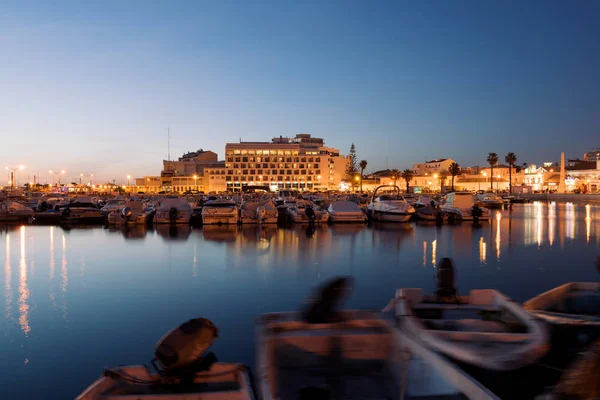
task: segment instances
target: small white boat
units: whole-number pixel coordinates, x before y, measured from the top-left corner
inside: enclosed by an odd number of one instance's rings
[[[395,299],[396,315],[399,320],[401,329],[430,348],[455,360],[490,370],[504,371],[513,370],[534,363],[546,353],[549,347],[549,337],[544,325],[515,302],[495,290],[471,290],[468,296],[457,296],[454,287],[454,270],[449,259],[442,259],[438,267],[438,290],[436,295],[423,295],[421,288],[398,288]],[[452,278],[447,278],[449,270]]]
[[[327,209],[329,216],[330,221],[334,223],[342,222],[353,223],[363,223],[368,219],[357,203],[350,201],[345,201],[341,200],[332,202]]]
[[[156,212],[154,220],[156,224],[189,224],[191,219],[192,212],[192,208],[185,199],[175,198],[165,198],[161,200]]]
[[[218,199],[210,200],[205,203],[202,210],[202,221],[203,225],[220,224],[237,224],[239,217],[238,207],[235,201],[228,199],[220,198]]]
[[[337,280],[324,288],[315,305],[304,312],[271,313],[261,316],[257,323],[257,374],[263,400],[338,399],[468,399],[498,399],[492,393],[455,366],[394,327],[390,321],[377,312],[354,310],[336,310],[338,293],[345,291]]]
[[[34,218],[35,213],[32,208],[26,206],[14,201],[9,200],[0,201],[0,222],[32,222]]]
[[[88,387],[78,396],[76,400],[116,400],[120,399],[151,400],[256,400],[248,368],[240,364],[224,363],[217,362],[213,353],[204,354],[217,336],[217,329],[208,319],[198,318],[185,323],[166,334],[160,341],[155,350],[155,358],[152,363],[156,371],[151,371],[146,365],[123,366],[105,370],[102,376]],[[155,361],[159,362],[160,368],[155,365]]]
[[[407,222],[415,213],[415,209],[400,194],[400,190],[398,186],[388,185],[383,185],[376,188],[371,199],[371,201],[367,207],[367,212],[370,218],[377,221],[398,222]],[[391,192],[391,194],[380,194],[383,192]]]
[[[241,204],[240,211],[240,222],[243,224],[276,224],[278,219],[278,210],[272,199],[268,199],[266,200],[251,202],[245,202]]]
[[[479,221],[489,221],[491,214],[488,208],[479,208],[476,203],[474,196],[469,192],[454,192],[452,193],[448,193],[445,197],[445,202],[440,207],[444,213],[448,218],[453,217],[459,220],[466,221],[473,221],[474,217],[474,212],[479,214]]]
[[[108,216],[108,221],[109,225],[144,225],[151,222],[156,210],[150,207],[146,207],[144,203],[140,201],[131,201],[126,203],[122,209],[113,211]]]
[[[327,223],[329,217],[328,213],[317,209],[317,208],[312,202],[305,200],[297,200],[294,202],[288,201],[284,202],[287,206],[286,212],[290,219],[294,223]]]
[[[558,325],[565,325],[592,326],[600,328],[600,283],[590,282],[570,282],[543,293],[531,299],[524,303],[524,309],[550,323]]]
[[[487,192],[485,193],[481,193],[476,195],[476,199],[478,203],[482,206],[490,208],[495,208],[502,207],[505,201],[499,196],[494,193]]]

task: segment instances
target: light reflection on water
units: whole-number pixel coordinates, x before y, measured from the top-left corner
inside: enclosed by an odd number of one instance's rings
[[[256,315],[265,312],[295,309],[310,288],[332,275],[349,274],[356,276],[356,293],[348,302],[351,307],[379,309],[399,287],[422,287],[429,292],[433,290],[436,264],[441,257],[453,257],[458,268],[457,285],[462,294],[473,288],[493,287],[520,301],[567,281],[599,280],[593,264],[600,242],[600,204],[532,203],[495,212],[492,219],[478,227],[467,224],[439,227],[429,223],[318,226],[313,229],[303,226],[290,227],[210,226],[202,228],[179,227],[71,228],[32,226],[0,226],[0,260],[4,260],[3,272],[5,309],[0,325],[7,345],[0,347],[0,371],[25,398],[43,398],[42,390],[52,390],[58,398],[72,398],[99,375],[104,366],[147,362],[151,356],[154,343],[173,326],[191,317],[204,316],[213,319],[222,331],[214,349],[221,359],[254,365],[253,326]],[[0,384],[0,398],[7,398],[4,387]],[[39,385],[27,385],[35,378]]]

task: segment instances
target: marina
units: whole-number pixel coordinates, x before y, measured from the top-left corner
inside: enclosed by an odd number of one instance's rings
[[[354,292],[345,305],[352,309],[381,310],[401,287],[422,288],[424,293],[435,293],[437,268],[442,257],[451,257],[456,264],[456,288],[461,296],[473,289],[492,288],[520,303],[568,282],[599,282],[595,262],[600,244],[600,206],[591,204],[535,203],[493,210],[490,221],[474,227],[472,222],[440,226],[423,220],[404,223],[377,222],[356,224],[217,225],[195,226],[175,224],[113,226],[66,224],[46,226],[9,224],[0,229],[4,310],[1,327],[5,333],[2,373],[16,381],[10,388],[3,386],[0,395],[8,399],[14,389],[27,398],[38,398],[42,387],[57,393],[57,398],[74,398],[98,377],[105,366],[148,364],[152,347],[164,333],[188,319],[203,316],[214,322],[221,334],[212,347],[221,362],[242,363],[253,369],[257,364],[254,333],[257,318],[264,313],[297,310],[309,291],[335,275],[354,275],[356,282]],[[24,383],[34,377],[41,383],[33,387]],[[69,370],[73,377],[64,379]]]

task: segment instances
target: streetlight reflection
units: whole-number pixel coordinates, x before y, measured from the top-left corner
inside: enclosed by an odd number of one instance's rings
[[[19,277],[19,323],[26,337],[31,330],[29,323],[29,308],[28,301],[30,293],[27,284],[27,269],[25,247],[25,226],[21,226],[20,231],[20,238],[21,242],[20,245],[21,254],[20,252]]]

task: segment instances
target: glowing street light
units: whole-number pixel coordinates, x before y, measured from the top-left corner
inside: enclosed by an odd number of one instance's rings
[[[128,175],[127,176],[128,183],[127,186],[130,186],[130,181],[131,177],[132,176]]]
[[[5,166],[5,170],[10,171],[9,185],[11,186],[11,189],[18,185],[18,176],[17,171],[22,171],[25,167],[21,165],[17,167],[11,167]]]
[[[197,190],[197,181],[198,177],[195,173],[193,176],[193,177],[195,185],[194,185],[195,187],[196,192]]]

